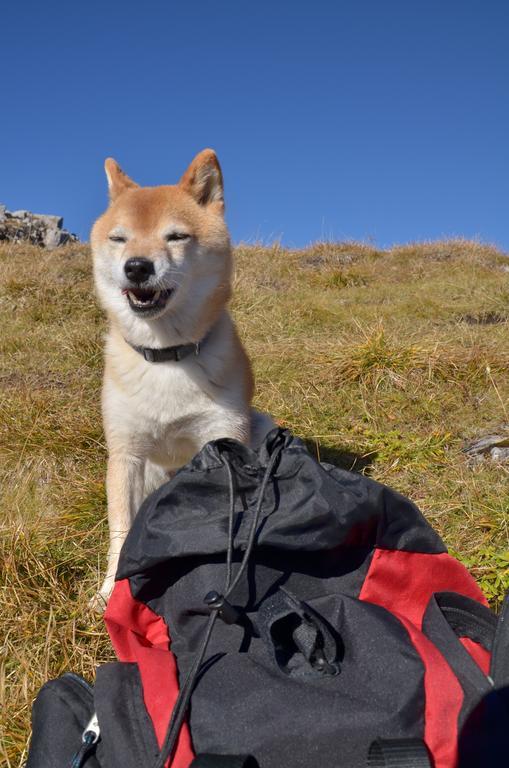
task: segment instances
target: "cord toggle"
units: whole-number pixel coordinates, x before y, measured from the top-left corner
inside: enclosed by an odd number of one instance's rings
[[[239,609],[235,608],[225,597],[214,590],[212,590],[204,597],[204,602],[211,612],[216,611],[219,617],[227,624],[233,624],[237,623],[242,613]]]

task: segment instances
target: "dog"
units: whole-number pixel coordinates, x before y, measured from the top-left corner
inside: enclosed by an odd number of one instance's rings
[[[206,149],[196,156],[176,186],[139,187],[111,157],[104,162],[111,204],[94,224],[91,235],[96,292],[110,322],[105,345],[105,365],[102,395],[102,412],[108,455],[106,482],[110,542],[106,578],[91,604],[98,609],[105,607],[113,587],[120,549],[143,498],[162,484],[209,441],[226,437],[257,444],[273,426],[271,418],[251,408],[254,384],[251,366],[227,307],[231,293],[232,251],[224,214],[223,175],[214,150]]]

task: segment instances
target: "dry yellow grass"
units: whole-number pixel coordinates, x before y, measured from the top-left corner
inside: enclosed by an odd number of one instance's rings
[[[466,440],[509,423],[509,323],[509,259],[492,246],[457,240],[400,246],[384,251],[359,243],[319,243],[301,251],[252,246],[238,246],[233,310],[257,373],[256,404],[301,435],[320,456],[367,472],[414,498],[456,553],[469,564],[495,605],[509,582],[508,466],[487,463],[469,466],[461,449]],[[0,613],[0,762],[8,768],[22,765],[33,696],[46,679],[70,668],[92,679],[95,665],[113,656],[101,621],[87,610],[87,601],[97,587],[106,546],[104,483],[105,455],[98,402],[103,322],[92,292],[89,247],[77,244],[49,254],[32,246],[0,244],[0,309],[1,321],[0,406],[1,548]]]

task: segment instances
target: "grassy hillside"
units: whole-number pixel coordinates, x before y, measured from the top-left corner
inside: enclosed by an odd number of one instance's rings
[[[457,555],[470,566],[495,606],[509,581],[508,464],[468,463],[461,449],[466,441],[509,422],[509,325],[509,260],[494,248],[470,242],[454,241],[397,247],[383,252],[362,244],[318,244],[300,252],[275,247],[238,247],[233,310],[257,373],[256,404],[306,439],[319,456],[364,471],[415,499]],[[93,298],[89,248],[77,244],[49,254],[33,246],[0,244],[1,365],[0,370],[1,581],[0,586],[0,762],[11,768],[21,766],[33,696],[45,680],[69,668],[90,678],[96,664],[113,657],[101,621],[87,610],[87,601],[97,587],[107,545],[104,486],[105,453],[99,408],[103,319]]]

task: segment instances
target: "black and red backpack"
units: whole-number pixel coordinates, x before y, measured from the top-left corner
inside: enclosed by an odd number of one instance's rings
[[[72,673],[44,685],[33,707],[33,733],[27,768],[163,768],[259,766],[263,768],[362,768],[369,766],[468,768],[502,765],[508,727],[509,637],[505,611],[497,618],[465,568],[448,554],[443,543],[412,502],[371,479],[314,460],[302,442],[287,431],[276,428],[256,452],[229,439],[207,444],[192,461],[143,503],[125,543],[105,621],[119,661],[98,668],[94,689]]]

